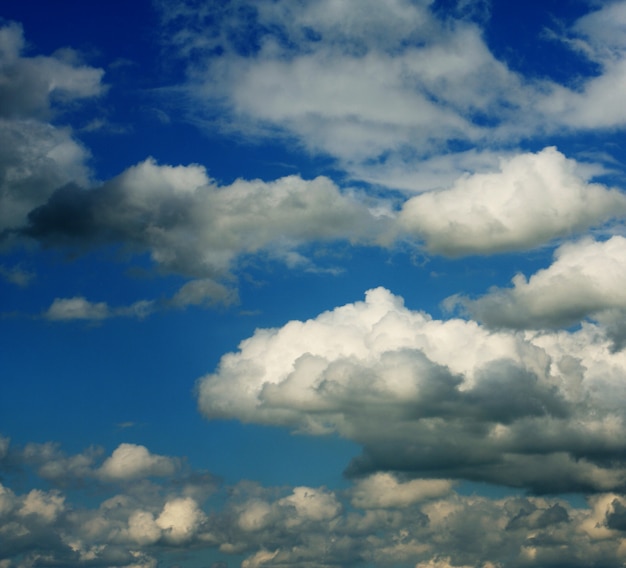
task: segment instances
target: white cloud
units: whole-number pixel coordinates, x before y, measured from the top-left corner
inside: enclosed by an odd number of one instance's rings
[[[452,492],[452,483],[446,480],[416,479],[403,482],[398,480],[395,476],[389,473],[377,473],[356,482],[353,491],[352,502],[354,506],[367,509],[374,508],[388,508],[407,507],[417,502],[444,497]]]
[[[608,316],[605,310],[626,309],[626,292],[624,285],[626,278],[626,237],[614,236],[607,240],[600,242],[587,238],[577,242],[564,244],[555,251],[553,263],[547,268],[541,270],[527,278],[519,274],[512,280],[513,288],[495,288],[483,297],[473,300],[461,297],[451,298],[462,304],[476,317],[489,325],[522,328],[556,327],[575,323],[587,317],[603,313],[604,317]]]
[[[172,476],[179,467],[178,460],[164,456],[152,454],[143,446],[134,444],[122,443],[104,462],[98,471],[98,476],[107,481],[123,481],[154,476]]]
[[[236,418],[245,422],[279,425],[316,435],[335,432],[364,446],[363,455],[352,462],[349,473],[401,470],[413,475],[486,481],[545,491],[589,489],[608,490],[626,485],[626,465],[620,457],[623,446],[618,433],[624,424],[620,406],[626,402],[626,390],[620,386],[626,373],[626,353],[613,353],[610,340],[595,326],[589,325],[575,333],[527,334],[506,331],[492,332],[472,321],[455,320],[439,321],[404,307],[401,299],[382,289],[368,291],[365,302],[344,305],[305,322],[292,321],[279,329],[261,329],[240,344],[238,352],[225,355],[215,373],[202,378],[198,384],[199,407],[208,418]]]
[[[93,303],[87,300],[83,297],[75,297],[71,298],[56,298],[48,309],[44,314],[44,318],[56,321],[79,320],[101,320],[110,317],[110,311],[106,303],[102,302],[98,303]]]
[[[0,277],[17,286],[24,288],[28,286],[35,277],[34,272],[25,269],[18,265],[9,267],[0,264]]]
[[[173,499],[165,503],[163,510],[156,520],[156,525],[163,530],[165,540],[173,544],[180,545],[192,539],[206,518],[204,514],[199,508],[197,503],[191,497]]]
[[[565,41],[585,59],[589,59],[600,66],[600,73],[580,83],[576,89],[554,86],[547,96],[538,100],[536,109],[554,124],[575,128],[588,129],[623,127],[626,123],[626,112],[621,102],[626,95],[626,44],[624,30],[626,19],[626,3],[622,0],[607,3],[579,19],[574,25]]]
[[[428,250],[448,255],[475,254],[530,248],[554,239],[603,223],[609,219],[626,214],[626,195],[619,191],[586,181],[574,161],[568,159],[554,148],[547,148],[537,154],[521,154],[501,161],[500,171],[464,176],[458,179],[452,188],[422,194],[409,199],[403,206],[398,222],[401,229],[424,239]]]
[[[141,319],[147,317],[156,309],[156,305],[154,301],[146,300],[140,300],[127,306],[111,308],[106,302],[92,302],[81,296],[69,298],[56,298],[50,306],[41,316],[52,321],[69,321],[80,320],[97,321],[115,317],[132,317]],[[174,303],[178,308],[188,304]]]
[[[21,53],[25,45],[21,26],[13,23],[0,28],[0,236],[6,229],[15,229],[25,224],[28,212],[45,202],[55,189],[70,182],[85,184],[90,176],[85,164],[88,154],[84,147],[72,137],[71,130],[42,122],[66,101],[97,96],[104,90],[101,82],[103,71],[72,61],[72,52],[66,50],[52,56],[23,57]]]
[[[166,270],[200,278],[180,291],[174,299],[174,304],[189,304],[209,298],[231,301],[232,297],[227,291],[212,283],[211,279],[226,277],[242,254],[265,253],[287,259],[301,245],[316,241],[349,240],[355,242],[372,242],[389,220],[379,215],[375,205],[371,211],[354,195],[342,191],[328,178],[319,177],[309,181],[296,176],[288,176],[271,182],[237,180],[229,186],[217,186],[200,166],[160,166],[150,159],[126,170],[119,176],[94,189],[64,188],[53,195],[47,204],[30,213],[30,225],[23,233],[49,244],[75,244],[83,248],[90,243],[94,245],[109,241],[124,243],[131,251],[149,251],[155,263]]]
[[[101,81],[104,70],[74,63],[71,59],[77,55],[69,49],[63,50],[52,56],[23,57],[24,41],[22,28],[19,24],[12,23],[0,28],[0,115],[4,118],[34,118],[47,116],[51,111],[52,102],[98,96],[104,90]]]

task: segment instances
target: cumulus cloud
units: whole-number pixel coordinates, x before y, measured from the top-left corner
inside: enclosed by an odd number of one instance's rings
[[[151,454],[146,447],[134,444],[122,443],[104,462],[97,472],[100,478],[109,481],[123,481],[153,476],[171,476],[179,467],[178,461],[170,457]]]
[[[403,482],[397,480],[393,474],[383,472],[374,474],[356,482],[353,491],[352,502],[354,506],[366,509],[375,508],[388,508],[407,507],[417,502],[442,497],[452,492],[452,482],[446,480],[416,479]]]
[[[356,196],[342,192],[329,178],[319,177],[309,181],[291,175],[271,182],[238,180],[228,186],[219,186],[208,177],[204,168],[198,165],[182,166],[159,165],[150,158],[100,186],[88,191],[70,184],[55,192],[47,203],[31,212],[28,226],[22,233],[44,243],[82,247],[120,241],[132,251],[149,251],[155,263],[164,270],[198,278],[196,282],[182,288],[173,300],[174,304],[187,305],[212,300],[232,301],[232,294],[211,280],[226,277],[240,255],[264,252],[288,260],[291,252],[303,243],[343,239],[368,242],[377,237],[378,225],[386,222],[375,209],[371,212]]]
[[[473,300],[461,297],[449,298],[449,303],[459,302],[477,318],[494,327],[531,328],[554,327],[571,325],[587,317],[594,317],[608,321],[614,312],[618,317],[626,307],[626,295],[623,284],[626,278],[626,239],[621,236],[614,236],[604,242],[587,238],[577,242],[564,244],[555,251],[553,263],[547,268],[541,270],[527,278],[520,273],[512,280],[513,288],[495,288],[483,297]]]
[[[453,256],[468,254],[481,254],[531,248],[554,239],[601,224],[609,219],[622,216],[626,213],[626,195],[615,189],[609,189],[599,184],[589,183],[581,174],[576,162],[568,159],[554,148],[547,148],[535,154],[521,154],[502,160],[500,171],[462,176],[451,188],[422,194],[409,199],[403,206],[398,222],[401,229],[424,240],[427,248],[433,252]]]
[[[197,390],[200,410],[209,418],[236,418],[245,422],[280,425],[317,436],[333,432],[364,445],[363,455],[354,460],[347,471],[352,474],[394,470],[419,476],[486,481],[545,492],[573,490],[607,490],[625,487],[626,465],[620,457],[623,445],[618,434],[624,423],[620,407],[626,394],[619,386],[626,369],[626,355],[612,352],[612,344],[599,327],[589,325],[578,331],[536,334],[489,330],[475,322],[456,319],[440,321],[405,308],[401,299],[380,288],[367,292],[365,301],[340,307],[305,322],[293,321],[278,329],[261,329],[240,344],[238,352],[224,355],[216,372],[200,379]]]

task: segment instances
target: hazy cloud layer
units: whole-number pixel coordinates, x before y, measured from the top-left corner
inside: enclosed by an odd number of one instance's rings
[[[244,558],[241,567],[318,566],[346,566],[365,562],[381,566],[411,565],[422,568],[481,567],[601,566],[622,567],[626,554],[624,543],[626,499],[618,493],[601,493],[588,498],[586,506],[576,506],[560,498],[511,496],[502,498],[460,494],[449,481],[434,479],[402,479],[386,472],[363,478],[342,492],[322,487],[264,487],[248,481],[220,488],[210,474],[169,469],[158,483],[137,478],[138,464],[153,470],[157,459],[180,463],[182,458],[160,456],[134,444],[122,444],[102,464],[102,454],[91,449],[76,455],[65,455],[55,444],[30,444],[23,448],[10,445],[3,437],[5,450],[0,456],[0,537],[2,568],[14,568],[50,564],[71,567],[100,565],[131,568],[155,568],[164,557],[175,561],[177,551],[188,556],[212,551],[218,567],[232,564],[234,555]],[[113,493],[100,486],[94,495],[93,491],[100,478],[79,474],[76,464],[81,463],[93,472],[108,469],[107,463],[121,463],[130,457]],[[26,468],[37,466],[38,475],[57,486],[41,488],[42,479]],[[49,472],[66,468],[75,476],[54,477]],[[75,501],[84,492],[91,495],[88,506]],[[23,488],[28,474],[28,484],[35,487]]]
[[[367,292],[365,301],[339,307],[306,322],[292,321],[278,329],[262,329],[241,343],[239,352],[224,355],[216,372],[201,379],[198,386],[199,408],[209,418],[236,418],[245,422],[279,425],[314,435],[336,432],[363,445],[363,455],[350,464],[350,474],[391,470],[410,472],[416,475],[484,481],[546,492],[611,490],[626,487],[626,464],[621,457],[624,447],[619,433],[624,425],[623,406],[626,394],[621,386],[626,368],[626,353],[611,353],[611,342],[596,326],[586,326],[574,333],[539,334],[490,331],[474,322],[455,319],[440,321],[405,308],[401,299],[381,288]]]

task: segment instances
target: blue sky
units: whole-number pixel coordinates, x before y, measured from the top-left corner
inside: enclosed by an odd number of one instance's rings
[[[0,9],[0,568],[73,566],[222,568],[378,566],[436,568],[623,566],[626,559],[626,291],[625,187],[626,1],[380,0],[138,0],[133,3],[25,0]]]

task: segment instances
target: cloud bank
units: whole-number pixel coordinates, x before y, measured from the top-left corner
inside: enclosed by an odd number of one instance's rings
[[[580,331],[537,334],[489,330],[475,322],[456,319],[442,321],[404,307],[402,299],[381,288],[367,292],[365,301],[342,306],[305,322],[292,321],[278,329],[261,329],[240,344],[239,351],[224,355],[215,373],[201,378],[197,387],[199,408],[205,416],[281,426],[315,436],[335,432],[362,445],[364,453],[347,468],[350,476],[379,471],[396,471],[421,476],[489,482],[543,492],[622,490],[626,483],[626,465],[621,457],[624,447],[619,433],[624,426],[622,377],[626,368],[626,354],[612,351],[612,344],[600,328],[586,324]]]

